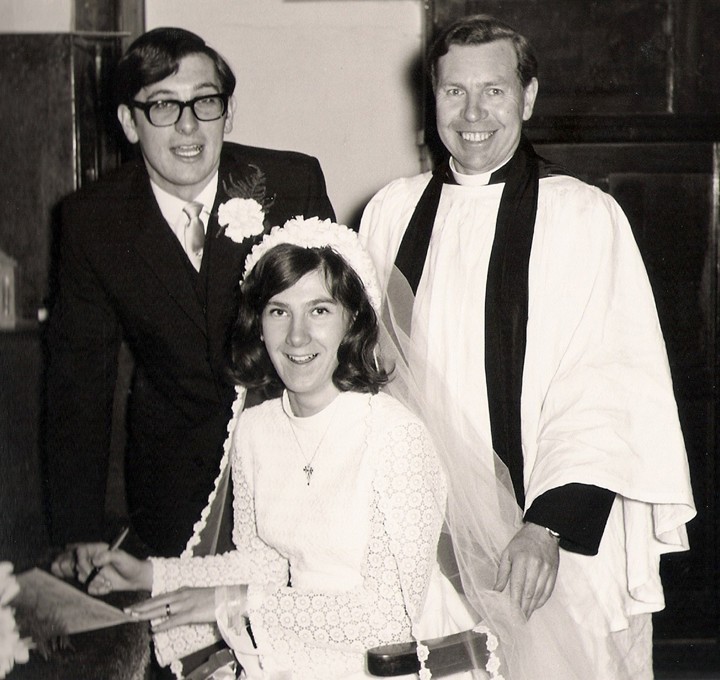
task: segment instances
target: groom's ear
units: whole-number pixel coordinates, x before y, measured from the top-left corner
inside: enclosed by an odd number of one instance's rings
[[[233,122],[236,106],[235,96],[231,96],[228,101],[227,109],[224,127],[224,134],[228,134],[232,131],[233,127]]]
[[[131,144],[136,144],[139,140],[136,128],[133,111],[125,104],[119,104],[117,111],[117,116],[126,137]]]

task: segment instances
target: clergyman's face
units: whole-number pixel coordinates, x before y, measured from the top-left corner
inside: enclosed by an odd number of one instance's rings
[[[504,39],[476,45],[451,45],[448,52],[437,62],[435,92],[437,127],[441,139],[453,158],[459,171],[464,174],[480,174],[493,170],[510,158],[518,145],[523,121],[531,117],[538,87],[535,77],[524,89],[517,74],[517,56],[510,40]]]
[[[341,303],[334,300],[327,287],[323,274],[319,271],[312,271],[301,278],[296,284],[272,297],[263,310],[261,321],[263,339],[271,361],[288,392],[288,397],[294,413],[299,416],[313,415],[329,404],[340,392],[331,379],[338,365],[337,351],[349,327],[350,315]]]
[[[213,121],[198,121],[190,107],[185,107],[179,120],[173,125],[162,127],[153,126],[139,108],[131,109],[125,105],[119,105],[118,116],[126,136],[131,143],[139,143],[148,172],[152,180],[169,193],[185,200],[193,200],[207,184],[218,168],[224,135],[232,129],[233,102],[231,98],[226,115]],[[142,88],[134,99],[143,102],[170,99],[185,101],[207,94],[221,93],[220,80],[212,60],[206,54],[198,53],[185,56],[179,63],[178,71],[162,80]]]

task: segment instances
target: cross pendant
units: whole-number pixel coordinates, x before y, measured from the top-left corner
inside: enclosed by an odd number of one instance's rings
[[[313,467],[308,463],[303,469],[303,471],[306,475],[307,479],[307,485],[309,486],[311,479],[312,475],[314,471]]]

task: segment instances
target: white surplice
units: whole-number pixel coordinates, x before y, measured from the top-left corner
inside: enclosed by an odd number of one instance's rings
[[[544,491],[573,482],[592,484],[618,493],[597,556],[589,557],[562,551],[558,582],[554,595],[595,641],[627,627],[630,616],[663,609],[664,599],[658,570],[660,554],[688,549],[685,524],[695,515],[686,456],[664,344],[648,279],[627,219],[612,197],[572,177],[541,178],[536,223],[529,267],[529,312],[521,405],[524,476],[527,508]],[[485,289],[499,203],[504,184],[484,186],[444,185],[413,313],[413,337],[429,365],[446,380],[451,402],[436,405],[461,428],[466,417],[491,441],[485,375]],[[382,284],[388,281],[401,240],[430,175],[426,174],[392,182],[376,194],[364,212],[359,236],[376,264]]]

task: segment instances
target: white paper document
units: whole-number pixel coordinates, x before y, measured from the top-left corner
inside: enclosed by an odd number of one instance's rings
[[[62,624],[65,633],[70,634],[95,630],[138,621],[119,609],[85,593],[77,588],[45,571],[35,568],[16,575],[21,591],[13,600],[12,605],[20,605],[33,610],[39,618],[50,617]]]

